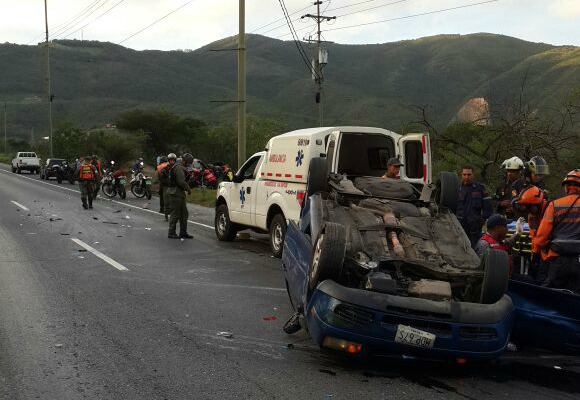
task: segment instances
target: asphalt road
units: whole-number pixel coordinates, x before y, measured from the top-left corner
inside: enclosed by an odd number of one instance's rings
[[[289,337],[280,329],[291,313],[278,260],[270,257],[267,242],[259,237],[227,243],[218,242],[213,231],[213,210],[191,206],[189,231],[196,237],[192,240],[167,240],[167,224],[156,211],[158,202],[131,198],[121,202],[98,199],[91,211],[82,210],[77,186],[41,181],[37,175],[16,175],[0,166],[0,398],[5,399],[270,399],[456,399],[544,399],[578,398],[580,391],[580,363],[578,358],[529,351],[512,353],[488,364],[459,366],[433,362],[384,358],[358,362],[321,352],[303,331]],[[219,332],[230,332],[232,337],[219,336]]]

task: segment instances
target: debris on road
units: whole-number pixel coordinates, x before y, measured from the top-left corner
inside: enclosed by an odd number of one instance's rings
[[[130,219],[130,216],[127,215],[123,218],[127,219]]]
[[[226,338],[233,338],[233,333],[224,331],[225,332],[218,332],[217,335],[218,336]]]
[[[104,221],[101,223],[105,224],[109,224],[118,225],[118,223],[116,222]]]
[[[123,210],[118,209],[120,210],[116,210],[112,212],[114,213],[119,213]]]
[[[67,236],[71,234],[68,233],[60,233],[60,235]]]
[[[150,231],[153,229],[149,227],[144,228],[149,231]]]
[[[63,346],[63,344],[58,343],[54,345],[56,346],[54,347],[58,348],[62,348]]]
[[[334,376],[336,376],[336,372],[328,369],[319,369],[319,372],[327,374]],[[328,395],[331,396],[333,395]]]
[[[277,317],[273,315],[271,316],[266,316],[262,318],[265,321],[273,321],[277,319]]]
[[[554,369],[560,370],[563,368],[559,366],[557,366],[555,364]]]
[[[85,249],[79,249],[78,252],[87,252],[87,250]]]
[[[98,218],[97,217],[93,217],[94,220],[98,220]]]

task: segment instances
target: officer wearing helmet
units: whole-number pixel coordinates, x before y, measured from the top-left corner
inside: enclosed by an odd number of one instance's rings
[[[540,249],[542,258],[549,265],[546,285],[550,287],[565,289],[580,293],[580,169],[574,169],[567,174],[562,182],[566,195],[551,202],[548,206],[533,242],[533,246]]]
[[[188,213],[186,198],[186,193],[190,194],[191,192],[185,178],[185,169],[189,164],[193,162],[193,156],[187,153],[182,156],[182,164],[176,163],[176,158],[175,154],[170,154],[168,158],[170,165],[168,176],[168,185],[167,190],[168,198],[171,209],[171,213],[169,219],[169,227],[168,238],[174,238],[190,239],[194,237],[187,233]],[[180,226],[180,232],[177,236],[176,228],[178,221]]]
[[[549,166],[544,158],[540,156],[533,156],[528,162],[524,164],[524,169],[525,183],[529,185],[533,185],[538,187],[543,190],[545,189],[544,177],[550,175]]]
[[[524,167],[523,161],[518,157],[514,157],[507,159],[501,164],[505,172],[505,177],[496,190],[496,194],[495,197],[498,202],[496,210],[499,214],[504,215],[509,219],[515,219],[515,215],[512,206],[512,200],[517,198],[525,185],[525,183],[521,177],[520,174]]]

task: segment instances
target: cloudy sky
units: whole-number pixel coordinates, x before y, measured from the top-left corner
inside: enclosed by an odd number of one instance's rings
[[[580,45],[580,0],[501,0],[495,1],[475,0],[323,0],[324,15],[339,17],[323,25],[324,39],[345,44],[382,43],[446,33],[466,33],[487,32],[508,35],[531,41],[562,45]],[[49,35],[54,39],[62,38],[107,41],[135,49],[195,49],[219,39],[238,34],[238,0],[48,0]],[[31,44],[44,40],[44,0],[0,0],[0,42]],[[246,0],[246,31],[284,40],[290,40],[289,29],[284,20],[279,0]],[[300,19],[303,14],[315,12],[314,0],[284,0],[300,38],[313,34],[312,21]]]

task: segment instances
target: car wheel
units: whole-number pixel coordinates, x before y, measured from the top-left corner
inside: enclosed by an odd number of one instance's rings
[[[16,168],[12,167],[11,170],[12,168],[12,173],[15,173],[16,172]]]
[[[457,208],[458,194],[460,186],[460,182],[458,176],[452,172],[440,172],[440,178],[437,183],[435,194],[435,200],[440,207],[443,207],[455,212]]]
[[[21,174],[21,170],[18,166],[16,169],[16,173],[19,174]]]
[[[235,239],[237,232],[237,228],[235,224],[231,222],[227,205],[223,204],[217,207],[215,216],[214,225],[217,238],[221,241],[232,241]]]
[[[318,283],[327,279],[337,280],[341,273],[346,251],[346,230],[344,226],[336,223],[327,222],[322,232],[318,237],[314,245],[314,249],[308,277],[309,280],[308,284],[311,291],[315,289]]]
[[[495,250],[491,249],[485,254],[483,263],[484,271],[484,275],[482,283],[480,302],[484,304],[493,304],[500,300],[507,291],[509,276],[509,260],[507,252],[500,250]]]
[[[276,214],[272,220],[270,227],[270,245],[273,255],[277,258],[281,258],[283,250],[285,234],[286,234],[287,226],[286,220],[283,214]]]
[[[308,175],[307,182],[306,186],[307,196],[310,196],[318,192],[328,192],[328,184],[327,161],[325,158],[315,157],[310,160],[308,171]]]

